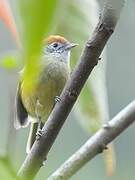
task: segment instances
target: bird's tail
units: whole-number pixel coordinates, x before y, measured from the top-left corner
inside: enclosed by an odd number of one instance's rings
[[[32,146],[34,143],[36,139],[36,134],[38,130],[39,124],[39,122],[35,122],[37,123],[31,123],[30,128],[29,135],[26,148],[26,152],[29,153],[32,147]]]

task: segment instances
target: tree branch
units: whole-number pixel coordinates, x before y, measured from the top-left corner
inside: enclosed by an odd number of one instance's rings
[[[35,142],[30,153],[27,156],[22,166],[19,171],[18,175],[19,177],[23,177],[26,179],[33,179],[34,177],[37,173],[42,165],[43,161],[46,159],[47,155],[57,136],[62,126],[70,112],[86,81],[94,67],[97,65],[99,57],[103,49],[109,38],[113,32],[120,14],[120,12],[124,4],[124,0],[107,0],[101,16],[99,22],[94,31],[91,39],[87,42],[80,59],[79,63],[72,74],[71,78],[67,83],[60,97],[61,98],[61,102],[57,103],[45,125],[43,128],[43,132],[42,136],[39,140]]]
[[[130,125],[135,121],[135,101],[134,101],[131,103],[125,108],[116,116],[110,121],[106,124],[94,135],[76,152],[62,165],[46,180],[63,180],[68,179],[73,175],[82,167],[89,161],[104,150],[108,144],[112,141],[126,129]]]

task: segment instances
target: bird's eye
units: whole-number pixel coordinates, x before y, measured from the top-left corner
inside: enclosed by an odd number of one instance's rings
[[[54,43],[53,46],[54,48],[58,47],[58,43]]]

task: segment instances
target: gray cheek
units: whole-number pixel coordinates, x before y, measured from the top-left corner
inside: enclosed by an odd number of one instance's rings
[[[70,51],[65,51],[63,52],[57,52],[47,53],[42,56],[46,58],[47,58],[52,61],[63,62],[69,65],[70,61]]]
[[[70,51],[65,51],[62,53],[61,60],[62,61],[66,63],[69,63],[70,61]]]
[[[70,61],[70,52],[68,51],[64,51],[62,52],[58,52],[52,53],[53,59],[56,61],[61,61],[67,63]]]

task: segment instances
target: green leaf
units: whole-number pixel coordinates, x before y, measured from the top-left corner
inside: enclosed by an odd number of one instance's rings
[[[53,20],[53,16],[54,16],[58,1],[59,0],[28,0],[19,0],[19,10],[21,18],[21,27],[20,32],[21,30],[21,36],[24,50],[27,55],[30,56],[39,52],[40,48],[41,42],[46,35],[47,35],[49,31]]]
[[[46,37],[50,30],[53,23],[54,18],[54,14],[55,14],[57,9],[57,5],[59,0],[28,0],[19,0],[18,3],[19,3],[20,21],[20,31],[22,42],[23,51],[22,56],[22,61],[23,59],[25,65],[25,69],[23,75],[23,77],[29,85],[29,82],[35,83],[33,81],[35,76],[37,75],[38,76],[39,71],[38,66],[40,58],[40,53],[44,38]]]

